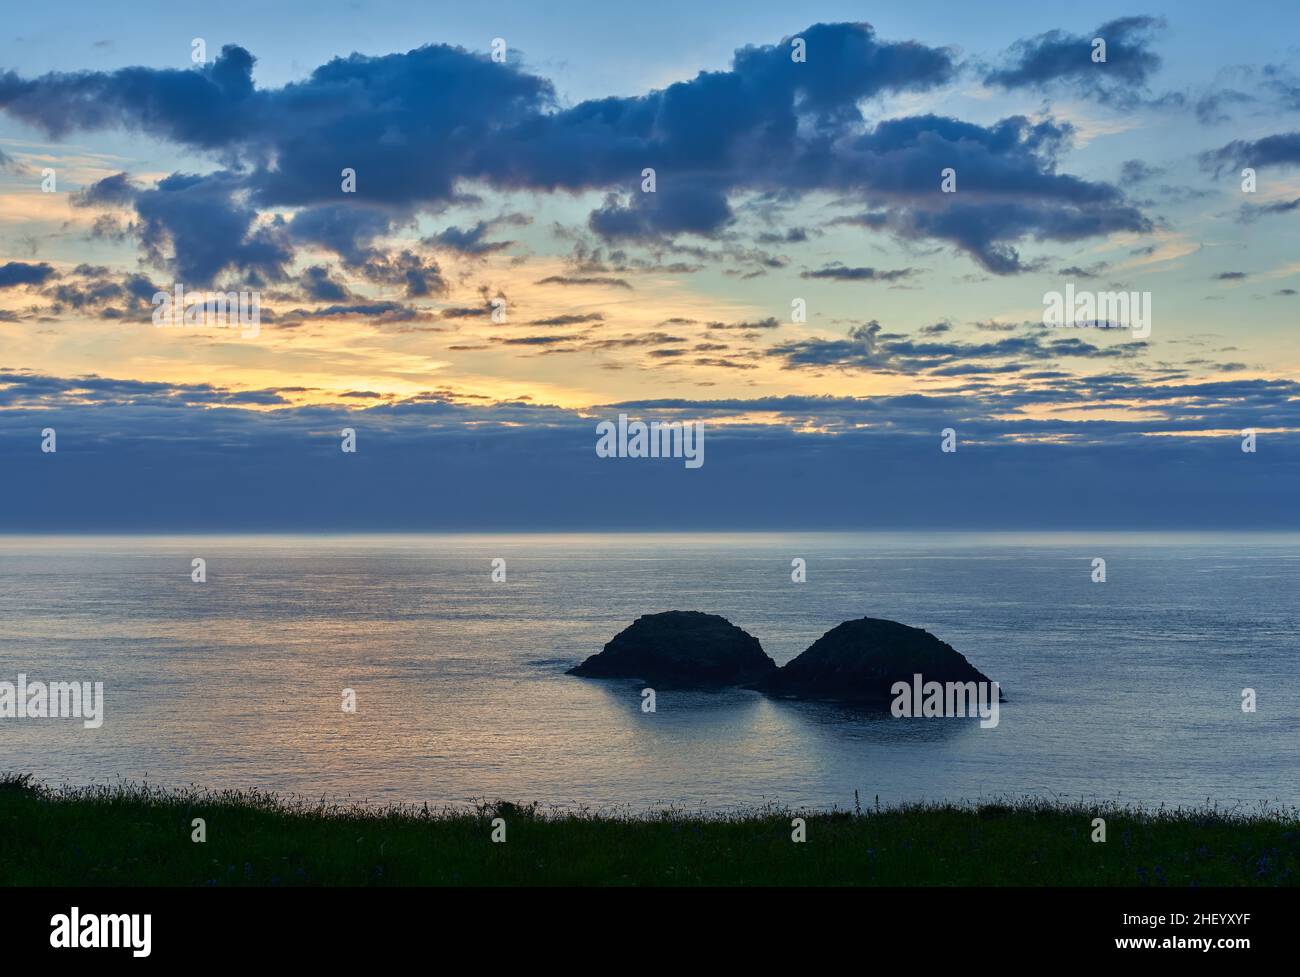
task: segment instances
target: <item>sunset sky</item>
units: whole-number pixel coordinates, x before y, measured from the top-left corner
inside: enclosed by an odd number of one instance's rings
[[[67,3],[8,7],[0,44],[0,529],[833,528],[846,526],[1296,528],[1300,472],[1300,10],[1288,3],[1123,5],[882,3],[416,4],[310,2],[306,4]],[[698,472],[660,461],[595,459],[595,422],[620,414],[705,421],[708,461]],[[174,288],[260,291],[261,332],[155,328],[150,297]],[[1066,288],[1150,292],[1151,332],[1044,327],[1043,294]],[[355,457],[337,450],[343,426],[359,431]],[[58,430],[58,454],[40,453],[42,428]],[[961,439],[954,456],[938,451],[945,427]],[[1257,430],[1258,452],[1240,451],[1244,428]],[[1108,43],[1104,65],[1090,59],[1095,37]],[[1256,170],[1256,192],[1242,192],[1242,168]],[[655,168],[656,192],[642,193],[643,168]],[[941,192],[941,170],[951,167],[957,192]],[[356,193],[341,191],[343,169],[356,171]]]

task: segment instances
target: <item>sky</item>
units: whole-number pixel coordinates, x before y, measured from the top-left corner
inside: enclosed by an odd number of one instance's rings
[[[929,3],[688,4],[172,3],[13,6],[0,26],[0,531],[851,529],[1293,529],[1300,525],[1300,343],[1300,9],[1293,4]],[[620,417],[703,424],[705,463],[597,455],[597,424]],[[256,329],[211,321],[160,328],[154,312],[177,288],[257,296]],[[1069,328],[1045,323],[1046,295],[1130,294],[1149,319],[1080,312]]]

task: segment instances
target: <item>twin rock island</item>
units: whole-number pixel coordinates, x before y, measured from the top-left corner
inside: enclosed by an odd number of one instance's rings
[[[657,687],[716,689],[732,686],[751,688],[776,697],[853,702],[868,705],[886,705],[894,696],[891,690],[895,682],[911,683],[915,673],[935,682],[992,682],[960,653],[925,630],[882,619],[868,617],[845,622],[833,628],[785,666],[779,666],[762,650],[759,640],[719,615],[677,610],[642,616],[606,644],[603,650],[567,672],[572,675],[593,678],[639,679]]]

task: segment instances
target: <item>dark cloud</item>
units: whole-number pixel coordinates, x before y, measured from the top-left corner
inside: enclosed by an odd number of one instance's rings
[[[626,200],[615,193],[608,195],[603,206],[590,214],[589,225],[597,234],[609,240],[643,239],[687,233],[711,235],[732,222],[733,216],[725,191],[712,181],[685,184],[663,192],[633,194]]]
[[[1026,239],[1069,241],[1121,231],[1150,232],[1154,224],[1115,187],[1057,172],[1057,156],[1072,138],[1072,128],[1048,120],[1033,123],[1022,117],[1007,118],[987,128],[944,117],[927,116],[889,120],[852,142],[858,170],[870,175],[863,192],[894,196],[895,202],[838,222],[891,230],[907,239],[948,241],[969,254],[991,273],[1008,274],[1028,270],[1013,242]],[[958,193],[940,193],[938,176],[944,168],[955,169]]]
[[[1109,21],[1090,34],[1078,35],[1056,30],[1017,42],[1011,49],[1008,65],[988,73],[984,84],[1006,88],[1043,88],[1058,82],[1068,83],[1070,93],[1087,95],[1104,102],[1127,106],[1138,102],[1151,77],[1160,67],[1161,59],[1150,47],[1154,34],[1165,26],[1163,19],[1147,16],[1131,16]],[[1104,39],[1107,58],[1103,64],[1092,61],[1094,38]]]
[[[7,461],[0,523],[6,531],[330,530],[541,529],[899,528],[1244,528],[1297,527],[1294,492],[1300,461],[1294,438],[1266,432],[1300,429],[1300,383],[1289,379],[1151,383],[1128,372],[1068,378],[1055,371],[1026,371],[1015,385],[993,388],[976,377],[953,390],[859,397],[803,395],[752,398],[639,400],[574,410],[524,402],[486,403],[440,388],[366,407],[354,403],[369,391],[343,391],[335,404],[289,407],[301,387],[242,390],[210,384],[177,384],[0,370],[0,449]],[[696,473],[680,467],[612,464],[594,456],[594,421],[623,412],[645,419],[727,421],[708,425],[708,463]],[[32,434],[48,423],[59,428],[62,477],[52,480]],[[339,463],[337,430],[356,427],[367,445],[355,462]],[[1239,437],[1212,434],[1257,427],[1267,448],[1242,465]],[[956,427],[963,449],[953,456],[937,450],[941,429]],[[820,485],[816,506],[789,505],[810,484]],[[528,471],[529,492],[519,492],[519,471]],[[863,506],[863,486],[870,486],[872,505]],[[1139,408],[1116,415],[1115,403]]]
[[[295,309],[281,316],[286,327],[294,327],[305,321],[327,319],[368,319],[377,324],[397,324],[431,320],[435,317],[430,313],[399,302],[387,301],[361,302],[332,305],[314,309]]]
[[[241,199],[242,177],[223,171],[205,176],[176,173],[158,182],[154,188],[137,187],[125,174],[117,174],[91,185],[73,199],[81,207],[133,205],[140,221],[132,227],[151,263],[171,270],[179,281],[201,285],[211,284],[222,272],[235,271],[252,284],[283,281],[287,276],[286,266],[293,260],[293,249],[282,221],[259,226],[257,209]]]
[[[744,370],[757,369],[757,364],[743,363],[723,358],[711,357],[698,357],[692,361],[696,366],[730,369],[740,369]]]
[[[797,340],[771,347],[767,354],[783,359],[788,369],[803,366],[833,366],[871,369],[889,367],[892,357],[881,345],[879,337],[883,328],[878,321],[873,320],[866,324],[852,327],[845,340]]]
[[[1145,182],[1162,175],[1166,172],[1163,168],[1153,166],[1141,160],[1131,158],[1123,163],[1121,169],[1121,180],[1127,184],[1135,184]]]
[[[470,307],[450,307],[440,310],[440,316],[445,319],[479,318],[490,315],[492,310],[489,305]]]
[[[570,286],[598,285],[629,289],[633,288],[626,279],[598,276],[558,276],[549,276],[538,281],[537,284],[554,284]]]
[[[630,334],[616,337],[594,338],[587,332],[573,335],[551,334],[527,337],[497,338],[493,341],[506,345],[541,345],[547,347],[542,351],[546,355],[592,353],[600,353],[615,350],[670,346],[688,342],[684,337],[653,331],[648,333]],[[684,354],[686,350],[651,350],[647,354],[654,357],[676,357]]]
[[[1061,240],[1149,228],[1149,221],[1113,187],[1058,173],[1057,151],[1069,141],[1070,127],[1013,117],[985,127],[930,115],[868,124],[863,108],[880,96],[929,90],[954,80],[953,53],[914,42],[882,41],[868,24],[815,24],[799,35],[807,44],[807,62],[792,62],[789,40],[737,50],[729,71],[710,71],[642,96],[601,98],[561,108],[550,81],[453,46],[431,45],[400,54],[335,58],[304,79],[273,90],[255,88],[252,55],[232,44],[210,65],[191,70],[127,68],[112,72],[54,73],[31,79],[0,73],[0,110],[57,138],[84,129],[119,128],[141,132],[215,157],[222,169],[201,177],[177,173],[149,189],[102,183],[84,198],[87,205],[132,205],[140,215],[140,235],[148,256],[198,284],[228,272],[263,281],[281,281],[295,245],[325,246],[378,283],[404,278],[408,296],[441,291],[434,265],[417,273],[374,255],[375,241],[423,213],[438,213],[459,199],[461,183],[538,192],[604,190],[607,198],[588,218],[591,230],[605,239],[660,242],[677,234],[721,235],[734,220],[733,198],[744,193],[800,195],[822,190],[879,203],[869,226],[912,238],[946,241],[998,274],[1025,270],[1014,245],[1021,240]],[[1110,77],[1144,80],[1149,60],[1139,41],[1153,21],[1134,17],[1112,23]],[[496,248],[478,227],[445,229],[430,243],[473,253]],[[938,171],[950,166],[958,170],[962,203],[938,191]],[[301,207],[290,221],[256,221],[260,211]],[[656,168],[657,192],[639,192],[643,168]],[[356,171],[356,194],[340,192],[342,169]]]
[[[372,252],[363,261],[350,267],[371,282],[400,287],[408,298],[418,298],[444,294],[448,287],[437,261],[407,249],[387,254]]]
[[[152,296],[162,289],[143,274],[133,273],[124,275],[116,274],[105,267],[81,264],[44,288],[41,294],[52,302],[47,312],[58,315],[69,309],[86,314],[94,314],[104,319],[135,319],[151,316],[153,308]]]
[[[919,341],[886,332],[877,320],[851,327],[845,339],[813,339],[795,340],[770,347],[765,354],[781,360],[786,368],[871,370],[904,374],[932,373],[941,377],[980,372],[1017,372],[1024,369],[1023,361],[1048,361],[1060,358],[1132,359],[1145,350],[1148,344],[1143,341],[1126,341],[1103,346],[1070,335],[1062,336],[1059,330],[1048,330],[986,342],[975,343],[926,339]],[[922,336],[942,335],[947,330],[922,329]]]
[[[27,285],[41,285],[56,275],[55,269],[47,263],[36,264],[11,261],[0,266],[0,288],[8,288]]]
[[[584,345],[585,349],[600,350],[618,348],[631,348],[649,346],[663,346],[683,343],[688,341],[683,337],[656,331],[644,333],[626,335],[619,337],[587,340]]]
[[[23,174],[29,172],[28,168],[13,157],[0,150],[0,170],[8,170],[14,173]]]
[[[1295,212],[1300,209],[1300,197],[1287,201],[1281,201],[1256,206],[1244,205],[1239,210],[1238,219],[1243,223],[1250,223],[1262,217]]]
[[[848,267],[837,262],[817,270],[801,272],[801,277],[807,279],[823,279],[858,282],[865,281],[879,281],[892,282],[910,277],[916,273],[916,269],[908,268],[889,270],[881,270],[870,267]]]
[[[493,253],[506,249],[516,242],[510,241],[490,241],[485,239],[487,235],[502,225],[510,225],[521,226],[530,223],[531,219],[524,215],[516,214],[493,220],[480,220],[470,227],[464,228],[453,226],[421,240],[425,245],[437,249],[446,249],[469,255],[479,256]]]
[[[1075,265],[1058,269],[1057,274],[1063,277],[1081,279],[1091,279],[1099,277],[1107,271],[1110,265],[1106,262],[1101,261],[1086,267]]]
[[[1230,106],[1246,104],[1256,101],[1252,95],[1232,89],[1223,89],[1207,93],[1196,100],[1194,104],[1194,111],[1199,122],[1204,125],[1213,125],[1231,121],[1231,114],[1226,110]]]
[[[571,341],[572,337],[564,335],[532,335],[534,336],[508,337],[496,340],[504,345],[547,345]]]
[[[529,325],[538,326],[561,326],[591,323],[603,321],[604,317],[601,313],[591,313],[587,314],[567,314],[534,320]]]
[[[774,317],[768,317],[762,320],[743,321],[730,323],[726,323],[719,321],[713,321],[706,324],[706,328],[711,331],[726,330],[746,331],[769,330],[779,328],[782,324]]]
[[[352,297],[350,290],[342,283],[331,278],[329,269],[323,266],[311,266],[304,271],[300,278],[299,283],[306,297],[315,301],[332,302],[342,302]]]
[[[759,243],[772,245],[781,244],[794,244],[806,242],[809,238],[809,231],[805,228],[797,227],[788,229],[785,233],[764,232],[757,235],[756,239]]]
[[[1270,64],[1262,67],[1261,71],[1266,89],[1273,93],[1281,102],[1284,107],[1291,110],[1300,110],[1300,79],[1287,66]]]
[[[380,208],[353,204],[336,203],[305,208],[299,211],[287,225],[288,233],[295,242],[323,248],[338,254],[348,265],[359,266],[376,254],[372,245],[375,240],[393,231],[398,224],[407,219]]]
[[[0,370],[0,407],[47,406],[60,402],[90,405],[102,408],[117,406],[174,408],[188,406],[264,406],[289,404],[285,395],[292,388],[239,391],[206,383],[186,384],[106,378],[95,375],[66,378],[42,375],[23,371]]]
[[[1289,166],[1300,165],[1300,131],[1267,136],[1257,140],[1236,140],[1218,149],[1202,153],[1200,159],[1202,166],[1220,173],[1226,168],[1245,167],[1256,168],[1274,166]]]

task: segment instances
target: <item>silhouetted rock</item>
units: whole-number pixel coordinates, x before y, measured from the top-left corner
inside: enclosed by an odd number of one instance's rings
[[[992,681],[949,645],[924,630],[883,619],[866,618],[844,622],[826,633],[798,657],[754,685],[760,690],[776,696],[886,704],[894,698],[891,689],[895,682],[912,683],[914,674],[921,674],[925,682],[988,682]]]
[[[762,649],[758,640],[720,616],[694,611],[671,611],[642,616],[607,643],[602,651],[570,670],[567,674],[598,678],[636,678],[661,687],[715,687],[753,683],[776,671],[776,664]]]

